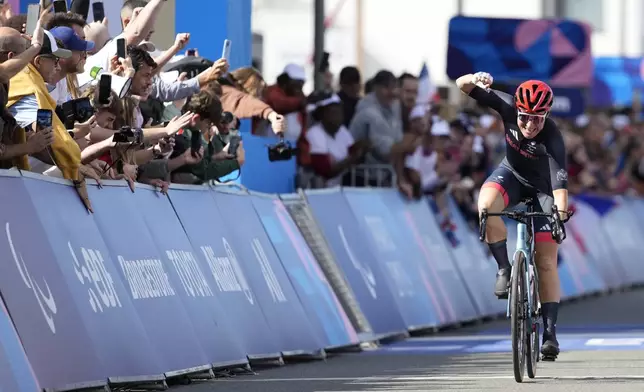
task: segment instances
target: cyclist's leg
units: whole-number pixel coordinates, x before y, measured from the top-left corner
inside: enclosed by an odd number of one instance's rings
[[[520,184],[517,180],[512,171],[503,166],[499,166],[488,178],[483,185],[479,194],[478,203],[479,215],[484,208],[489,212],[500,212],[509,205],[515,204],[520,194]],[[495,287],[495,295],[500,298],[507,298],[510,275],[510,264],[507,246],[507,230],[503,221],[500,217],[489,217],[487,221],[485,237],[491,252],[497,263],[499,269],[497,275]]]
[[[552,238],[550,222],[545,218],[538,218],[534,220],[535,228],[535,261],[539,275],[539,293],[542,305],[542,314],[544,325],[542,352],[545,355],[556,357],[559,353],[558,342],[556,336],[556,327],[560,298],[560,285],[558,273],[557,262],[558,245]],[[539,204],[534,208],[549,211],[551,208],[553,201],[551,197],[544,195],[539,195]]]

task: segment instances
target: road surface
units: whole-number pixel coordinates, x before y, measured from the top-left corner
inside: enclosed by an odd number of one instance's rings
[[[644,392],[644,290],[638,290],[562,305],[558,327],[559,338],[563,351],[556,363],[539,362],[537,378],[533,380],[526,379],[523,385],[516,383],[513,379],[509,337],[509,321],[502,320],[460,330],[391,344],[369,352],[338,355],[322,361],[291,365],[259,371],[257,375],[240,376],[171,388],[171,392],[313,392],[339,391],[389,392],[460,391],[599,392]]]

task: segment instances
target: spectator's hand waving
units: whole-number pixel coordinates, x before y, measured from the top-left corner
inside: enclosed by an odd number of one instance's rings
[[[174,46],[175,47],[177,51],[179,51],[185,48],[188,43],[190,39],[190,34],[188,33],[181,33],[177,34],[175,39]]]
[[[29,147],[30,154],[34,154],[44,150],[46,148],[52,144],[54,140],[54,136],[52,128],[48,127],[37,132],[33,132],[28,135],[27,144]]]
[[[171,136],[177,133],[177,132],[191,123],[193,114],[192,112],[187,112],[181,116],[177,116],[172,119],[165,128],[167,136]]]

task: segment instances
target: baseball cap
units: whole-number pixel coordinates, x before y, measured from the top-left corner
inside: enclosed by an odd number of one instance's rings
[[[72,52],[70,50],[59,48],[55,38],[48,30],[44,30],[44,38],[42,47],[39,55],[53,55],[59,58],[69,58],[72,56]]]
[[[304,81],[306,80],[306,74],[305,70],[302,66],[292,63],[291,63],[285,66],[283,73],[287,74],[290,79]]]
[[[142,49],[148,52],[155,52],[156,50],[156,46],[150,41],[143,41],[137,46]]]
[[[51,34],[58,40],[61,41],[65,48],[69,50],[76,51],[90,51],[95,47],[94,42],[88,41],[82,39],[76,34],[72,28],[64,26],[60,26],[54,28],[50,30]]]

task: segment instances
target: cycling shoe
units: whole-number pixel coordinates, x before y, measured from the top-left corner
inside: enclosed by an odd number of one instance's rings
[[[507,299],[508,297],[510,278],[511,274],[509,269],[500,269],[497,273],[496,277],[495,290],[495,295],[500,299]]]

